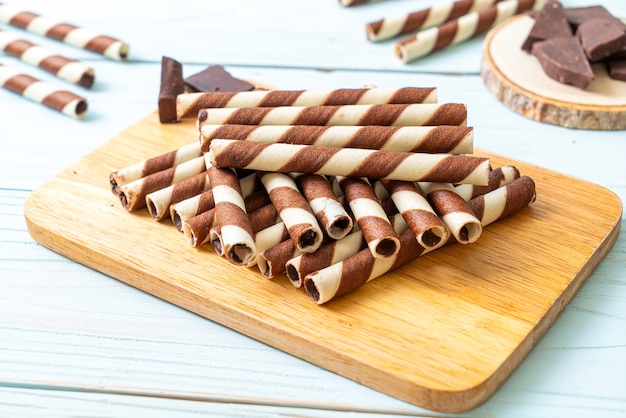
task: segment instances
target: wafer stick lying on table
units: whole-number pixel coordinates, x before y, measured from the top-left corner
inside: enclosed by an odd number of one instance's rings
[[[23,74],[0,63],[0,86],[25,98],[43,105],[74,118],[79,119],[83,118],[87,111],[88,107],[86,99],[71,92],[61,89],[54,85],[37,79],[29,75]]]
[[[452,2],[446,2],[435,4],[429,8],[389,17],[370,22],[366,24],[366,34],[368,40],[374,42],[386,40],[401,35],[419,31],[451,21],[469,13],[482,11],[498,2],[503,0],[461,0]]]
[[[324,146],[342,148],[357,148],[409,152],[436,153],[468,154],[473,152],[473,128],[464,126],[380,126],[376,125],[362,126],[322,126],[300,125],[202,125],[200,129],[201,137],[201,149],[207,152],[212,139],[233,139],[267,143],[286,143]]]
[[[304,288],[311,299],[318,304],[322,304],[354,290],[366,283],[382,275],[387,272],[407,264],[423,254],[425,250],[414,237],[412,232],[408,229],[400,234],[400,250],[396,256],[388,259],[374,258],[369,250],[361,250],[356,254],[340,262],[307,275],[304,281]],[[526,176],[522,177],[485,195],[471,200],[470,205],[475,213],[480,217],[482,225],[485,226],[519,211],[535,200],[535,186],[533,180]],[[456,242],[450,239],[449,243]]]
[[[169,186],[146,195],[146,205],[150,214],[154,220],[159,221],[170,215],[170,206],[183,200],[196,196],[210,189],[210,182],[206,171],[201,173],[175,184]]]
[[[10,32],[0,30],[0,49],[26,63],[42,69],[52,74],[61,79],[87,88],[91,87],[94,81],[95,75],[93,68],[81,62],[67,58],[43,47],[34,44]]]
[[[67,44],[98,53],[115,60],[122,60],[126,59],[129,50],[128,45],[117,39],[104,35],[55,19],[39,15],[35,13],[0,3],[0,22],[8,24],[26,30],[30,32],[63,42]]]
[[[277,107],[288,106],[328,106],[382,104],[402,104],[437,103],[437,89],[421,87],[385,88],[374,87],[372,88],[321,90],[261,90],[237,92],[209,92],[187,93],[178,94],[176,98],[176,114],[168,113],[168,119],[175,121],[197,117],[200,110],[207,108]]]
[[[402,61],[406,63],[453,45],[458,44],[481,34],[510,17],[536,7],[540,8],[545,0],[504,0],[484,10],[470,13],[436,27],[426,29],[399,41],[394,46],[394,52]]]
[[[349,126],[381,125],[386,126],[429,126],[446,125],[465,126],[467,122],[467,112],[466,105],[454,103],[436,104],[419,104],[352,105],[338,106],[290,106],[259,108],[225,108],[203,109],[198,114],[198,127],[200,132],[204,124],[285,125]]]
[[[490,168],[489,158],[445,154],[423,154],[349,148],[336,148],[304,145],[282,144],[266,144],[243,141],[214,139],[211,144],[207,157],[211,164],[220,167],[232,167],[277,172],[311,173],[332,176],[383,178],[393,180],[463,183],[487,185]]]

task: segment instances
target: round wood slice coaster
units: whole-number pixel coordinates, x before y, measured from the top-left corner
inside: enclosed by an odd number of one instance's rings
[[[604,63],[591,65],[596,79],[584,90],[570,85],[562,84],[548,77],[535,57],[522,50],[521,46],[534,24],[534,20],[525,14],[507,20],[489,32],[483,46],[483,59],[481,67],[481,74],[488,89],[509,108],[531,119],[570,128],[602,130],[626,130],[626,82],[612,79],[608,76]]]

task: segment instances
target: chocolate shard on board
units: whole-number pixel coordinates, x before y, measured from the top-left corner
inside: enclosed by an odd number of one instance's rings
[[[626,24],[616,17],[611,14],[607,9],[599,5],[594,6],[570,8],[565,8],[565,13],[568,21],[573,28],[571,29],[575,31],[580,24],[587,20],[597,18],[608,20],[619,27],[626,32]]]
[[[528,36],[522,46],[522,50],[530,53],[535,42],[544,40],[555,37],[572,36],[573,33],[568,22],[563,8],[560,2],[556,1],[548,1],[541,10],[534,15],[535,22]]]
[[[161,123],[177,122],[176,101],[177,95],[184,92],[184,85],[182,73],[182,63],[163,55],[161,63],[161,74],[160,89],[158,101],[158,106],[159,118]]]
[[[614,60],[612,59],[607,61],[608,72],[610,77],[614,79],[622,81],[626,81],[626,59]]]
[[[537,42],[533,45],[532,54],[537,57],[545,73],[551,78],[559,82],[572,85],[584,89],[593,81],[594,75],[586,56],[577,38],[573,36],[568,37],[559,37]]]
[[[254,85],[243,80],[235,78],[220,65],[213,65],[183,80],[190,92],[229,92],[250,91],[255,89]]]
[[[610,21],[603,19],[594,18],[585,21],[577,27],[576,35],[579,39],[583,49],[591,62],[596,62],[602,60],[615,53],[621,50],[626,43],[626,33]]]

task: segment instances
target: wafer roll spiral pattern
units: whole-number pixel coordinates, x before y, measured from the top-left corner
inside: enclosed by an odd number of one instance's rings
[[[485,194],[502,186],[507,184],[520,177],[520,171],[514,166],[508,166],[503,166],[495,168],[489,173],[488,186],[483,186],[464,184],[455,186],[455,192],[465,200],[468,201],[474,198]]]
[[[368,40],[375,42],[390,39],[400,35],[423,30],[458,18],[469,13],[481,11],[502,0],[461,0],[449,3],[447,2],[436,4],[429,8],[408,13],[384,18],[366,24],[366,32]]]
[[[181,94],[176,97],[176,110],[178,120],[197,117],[200,110],[207,108],[277,107],[282,106],[325,106],[383,104],[437,103],[437,88],[408,87],[402,88],[373,88],[351,89],[321,90],[260,90],[240,92],[206,92]]]
[[[322,304],[356,289],[360,286],[392,270],[412,261],[424,253],[425,249],[416,241],[411,230],[407,230],[399,234],[401,245],[400,250],[395,258],[387,259],[374,258],[369,250],[362,250],[353,256],[333,265],[310,274],[305,277],[304,287],[311,299],[318,304]],[[479,215],[484,227],[507,216],[514,214],[530,204],[535,198],[535,185],[531,178],[524,176],[506,185],[477,198],[472,199],[469,203],[473,210],[486,215]],[[452,238],[448,243],[456,242]]]
[[[463,104],[453,103],[435,104],[385,104],[363,105],[327,106],[293,106],[242,108],[225,108],[203,109],[198,114],[198,126],[200,130],[206,124],[283,125],[349,126],[381,125],[386,126],[433,126],[444,125],[465,126],[467,122],[467,107]]]
[[[258,174],[269,195],[270,199],[276,208],[298,250],[302,252],[311,252],[316,250],[321,244],[323,237],[323,233],[307,201],[297,187],[296,183],[290,176],[280,173],[269,173],[266,172]]]
[[[326,177],[314,174],[299,174],[294,177],[299,189],[308,202],[311,209],[321,226],[329,237],[333,239],[341,239],[353,229],[353,221],[335,194],[331,185]]]
[[[399,249],[399,239],[390,222],[385,212],[378,201],[372,187],[365,179],[350,177],[337,178],[341,188],[348,203],[371,252],[376,258],[387,258],[395,256]]]
[[[256,258],[256,249],[253,236],[252,226],[248,217],[239,179],[234,171],[230,169],[225,169],[209,166],[207,169],[211,183],[215,202],[215,223],[219,226],[221,237],[221,244],[225,257],[232,263],[238,265],[246,265]]]
[[[128,54],[128,45],[117,39],[91,31],[87,29],[83,28],[51,18],[39,15],[35,13],[0,3],[0,22],[24,29],[30,32],[63,42],[67,44],[101,54],[109,58],[116,60],[125,60]]]
[[[543,0],[504,0],[484,10],[467,14],[436,27],[423,30],[414,35],[397,42],[394,47],[395,54],[406,63],[453,45],[458,44],[483,33],[508,18],[530,9],[539,4],[543,4]]]
[[[88,107],[86,99],[71,92],[59,88],[53,84],[43,81],[0,64],[0,86],[25,98],[38,103],[74,118],[79,119],[83,118],[87,111]]]
[[[177,165],[195,158],[203,156],[199,143],[195,142],[190,144],[154,157],[141,161],[112,172],[109,177],[112,192],[117,195],[119,192],[119,187],[136,180],[154,173],[171,168]]]
[[[251,265],[256,264],[260,272],[267,278],[272,278],[284,272],[284,266],[287,260],[300,254],[294,242],[289,235],[287,228],[282,221],[276,224],[257,232],[255,236],[255,241],[258,253],[254,261]]]
[[[170,215],[170,206],[181,201],[199,194],[209,189],[210,185],[207,173],[204,172],[197,175],[165,188],[151,193],[146,196],[146,205],[150,214],[154,220],[159,221]]]
[[[485,158],[446,154],[424,154],[348,148],[336,148],[304,145],[282,144],[266,144],[244,141],[216,139],[212,141],[207,159],[215,166],[253,169],[265,171],[280,172],[312,173],[333,176],[380,178],[396,180],[481,184],[486,186],[490,169],[489,160]]]
[[[368,126],[329,126],[289,125],[202,125],[200,130],[201,134],[201,147],[203,151],[208,151],[212,139],[232,139],[266,143],[283,143],[324,146],[342,148],[374,149],[405,152],[436,153],[469,154],[473,152],[473,128],[462,126],[400,126],[402,127],[372,125]]]
[[[23,39],[15,34],[6,31],[0,30],[0,49],[8,54],[18,58],[22,61],[29,64],[42,69],[64,80],[87,88],[91,87],[94,81],[95,73],[91,67],[81,62],[67,58],[45,48]]]
[[[417,239],[421,246],[425,248],[435,248],[444,244],[448,238],[449,232],[445,225],[438,216],[428,201],[414,182],[398,181],[383,181],[382,183],[388,191],[393,201]]]
[[[189,243],[194,247],[196,247],[209,241],[210,233],[211,228],[214,226],[215,218],[215,207],[207,210],[189,218],[181,222],[181,227],[180,229]]]

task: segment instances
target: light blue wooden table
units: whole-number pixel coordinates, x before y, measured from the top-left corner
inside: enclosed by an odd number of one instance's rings
[[[97,73],[92,91],[66,86],[88,98],[90,108],[86,119],[77,122],[1,89],[0,105],[0,417],[116,417],[269,416],[288,415],[313,417],[392,416],[437,416],[441,415],[394,399],[284,353],[151,296],[47,250],[28,236],[22,205],[33,189],[157,108],[161,55],[168,55],[184,63],[186,75],[212,64],[223,64],[233,75],[288,89],[357,87],[364,86],[438,86],[440,101],[467,103],[477,147],[598,183],[626,199],[626,132],[577,131],[533,122],[507,109],[486,89],[479,74],[482,37],[405,66],[394,56],[390,43],[370,44],[365,39],[364,24],[381,17],[427,7],[432,3],[424,0],[390,0],[356,8],[342,8],[333,0],[283,1],[130,1],[14,0],[9,3],[116,36],[131,44],[130,61],[121,64],[26,33],[25,38],[91,64]],[[626,417],[626,238],[622,233],[611,251],[546,334],[497,393],[479,408],[458,415],[465,417]],[[0,62],[57,83],[53,78],[0,53]],[[616,15],[626,16],[626,3],[620,0],[600,1]],[[591,5],[583,0],[565,1],[566,6]]]

